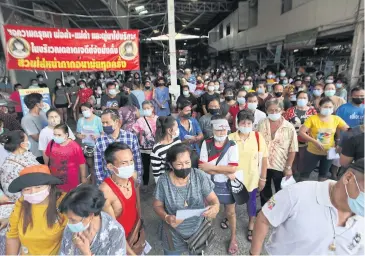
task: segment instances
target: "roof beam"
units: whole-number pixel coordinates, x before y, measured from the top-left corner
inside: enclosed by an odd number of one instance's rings
[[[47,4],[48,4],[56,9],[62,13],[66,13],[66,12],[62,10],[63,9],[59,7],[57,3],[54,2],[49,0],[45,0]],[[74,21],[71,17],[67,17],[76,27],[81,28],[78,24],[78,23]]]
[[[199,1],[195,2],[175,2],[175,13],[199,13],[206,12],[214,13],[231,12],[234,6],[233,2],[202,2]],[[166,12],[167,8],[167,3],[158,3],[152,1],[149,3],[143,4],[146,10],[150,13],[157,13]],[[140,4],[132,3],[127,6],[131,9],[135,9],[132,8],[142,4]]]
[[[129,12],[127,6],[121,1],[117,0],[111,1],[113,0],[99,0],[107,6],[110,12],[113,16],[125,16],[129,15]],[[124,29],[128,29],[129,27],[129,17],[125,18],[117,18],[115,19],[120,28]]]
[[[79,0],[75,0],[78,5],[84,10],[87,15],[91,16],[90,12],[89,12]],[[95,19],[91,17],[91,18],[96,25],[100,28],[102,28],[102,27]]]

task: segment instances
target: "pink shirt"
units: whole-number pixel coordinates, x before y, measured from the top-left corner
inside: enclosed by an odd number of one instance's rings
[[[52,140],[48,145],[45,153],[50,159],[50,165],[49,165],[52,175],[57,177],[63,181],[63,185],[59,185],[58,188],[66,192],[68,192],[75,188],[79,185],[79,167],[81,164],[85,164],[85,160],[83,152],[81,148],[77,142],[71,140],[66,146],[62,146],[54,142],[51,149]]]
[[[142,150],[145,149],[152,150],[153,147],[155,142],[156,125],[156,121],[158,117],[155,115],[152,119],[146,117],[146,119],[144,117],[140,117],[133,126],[133,130],[139,135],[139,140]],[[149,121],[148,122],[149,126],[147,125],[146,120]]]

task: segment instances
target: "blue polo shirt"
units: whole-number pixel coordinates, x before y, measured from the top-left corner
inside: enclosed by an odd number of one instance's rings
[[[179,116],[176,121],[177,121],[179,130],[179,137],[181,141],[184,141],[186,135],[196,136],[203,132],[202,131],[198,122],[195,118],[189,118],[190,128],[190,129],[191,130],[187,131],[184,126],[181,125],[181,121]],[[198,153],[198,156],[200,153],[200,148],[197,142],[192,144],[190,144],[190,147]]]
[[[359,108],[351,103],[347,103],[342,105],[337,109],[336,115],[340,117],[352,128],[358,126],[362,124],[364,119],[364,107],[360,106]]]

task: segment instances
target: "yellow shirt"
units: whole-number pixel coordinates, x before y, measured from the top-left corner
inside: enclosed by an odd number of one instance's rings
[[[10,225],[6,237],[9,238],[19,238],[21,245],[20,255],[58,255],[62,239],[63,231],[67,223],[67,219],[65,215],[60,215],[61,219],[50,228],[48,227],[47,223],[46,212],[48,205],[33,204],[31,207],[33,226],[29,225],[25,234],[23,232],[23,218],[21,217],[21,213],[23,197],[16,201],[14,209],[9,220]],[[60,203],[65,194],[64,194],[57,200],[57,208]]]
[[[228,138],[236,143],[238,149],[239,157],[239,161],[237,171],[243,171],[243,176],[244,184],[249,192],[250,192],[257,188],[261,171],[258,166],[259,164],[259,158],[268,156],[267,146],[263,137],[259,132],[259,137],[260,151],[258,149],[257,141],[256,139],[255,132],[251,132],[248,138],[244,142],[240,137],[238,131],[229,135]],[[259,152],[261,156],[259,157]]]
[[[347,125],[344,120],[337,116],[333,115],[330,116],[330,120],[326,122],[320,120],[318,113],[317,115],[309,116],[303,125],[309,129],[310,129],[310,136],[320,142],[324,146],[325,151],[319,150],[312,142],[308,142],[308,147],[307,149],[310,153],[318,155],[326,155],[329,149],[335,146],[334,136],[337,128],[341,128]]]

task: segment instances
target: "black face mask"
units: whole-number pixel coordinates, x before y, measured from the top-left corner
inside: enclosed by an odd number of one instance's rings
[[[364,99],[365,98],[352,98],[352,102],[355,104],[359,105],[359,104],[363,103]]]
[[[234,96],[226,96],[225,98],[225,102],[226,100],[227,102],[233,100],[234,98]]]
[[[188,119],[193,115],[190,113],[186,114],[183,114],[182,117],[186,119]]]
[[[283,93],[281,92],[274,92],[274,95],[277,97],[281,97]]]
[[[220,109],[208,109],[208,111],[211,115],[215,115],[219,114]]]
[[[191,172],[191,168],[189,168],[177,169],[173,168],[173,171],[176,177],[185,179]]]

